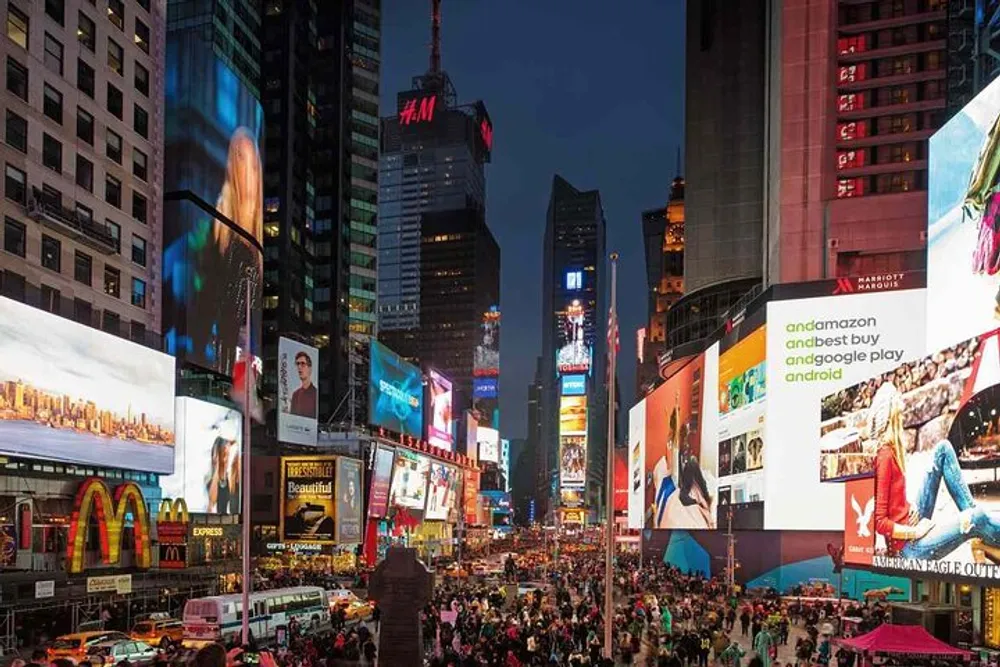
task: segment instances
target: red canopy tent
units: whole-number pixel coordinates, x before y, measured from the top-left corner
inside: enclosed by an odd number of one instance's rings
[[[869,633],[853,638],[836,640],[840,646],[857,652],[871,654],[898,654],[960,658],[967,659],[972,656],[970,652],[954,647],[937,639],[921,626],[884,624]]]

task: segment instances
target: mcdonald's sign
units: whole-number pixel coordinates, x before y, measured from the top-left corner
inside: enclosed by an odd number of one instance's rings
[[[116,487],[113,496],[104,482],[99,478],[93,477],[82,482],[78,488],[70,521],[67,549],[67,569],[69,573],[82,573],[89,521],[92,514],[96,517],[99,534],[102,563],[107,564],[118,564],[120,559],[122,533],[125,527],[126,513],[130,508],[132,513],[136,566],[143,569],[149,568],[151,561],[150,524],[148,511],[139,486],[133,482],[126,482]]]
[[[159,543],[159,560],[158,564],[160,569],[183,569],[187,567],[187,544],[163,543]]]
[[[166,522],[178,522],[186,524],[189,522],[189,515],[187,506],[184,498],[170,499],[165,497],[160,504],[157,520],[158,524]]]
[[[177,499],[163,499],[160,504],[157,518],[158,562],[158,567],[162,569],[184,569],[187,565],[187,540],[189,517],[186,502],[182,497]]]

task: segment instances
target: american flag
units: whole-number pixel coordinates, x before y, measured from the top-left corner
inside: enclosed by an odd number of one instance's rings
[[[616,312],[613,308],[609,310],[609,320],[607,336],[607,341],[609,353],[613,344],[615,355],[620,351],[620,335]]]

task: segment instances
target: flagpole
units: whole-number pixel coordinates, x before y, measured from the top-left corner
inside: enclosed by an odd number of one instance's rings
[[[251,396],[252,380],[254,376],[251,331],[251,313],[252,285],[249,275],[246,279],[247,292],[245,320],[246,348],[243,352],[245,368],[244,405],[242,427],[242,461],[241,484],[242,498],[241,511],[243,520],[242,533],[242,611],[241,640],[244,647],[249,646],[250,634],[250,594],[252,587],[250,568],[251,559],[250,554],[251,526],[250,518],[251,456],[250,428],[252,407]]]
[[[615,389],[617,350],[617,324],[616,301],[618,252],[610,254],[611,266],[611,281],[609,334],[608,411],[608,421],[606,464],[605,531],[605,567],[604,658],[613,659],[613,578],[613,504],[614,482],[613,474],[615,419]]]

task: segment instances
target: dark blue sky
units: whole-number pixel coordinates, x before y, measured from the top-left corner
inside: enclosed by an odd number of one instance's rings
[[[608,250],[620,252],[619,295],[622,347],[619,362],[624,419],[635,392],[635,331],[646,318],[646,293],[640,212],[664,204],[676,167],[676,153],[683,140],[683,82],[684,0],[630,0],[621,4],[602,0],[442,0],[442,65],[454,82],[461,103],[483,99],[494,123],[494,150],[487,171],[487,219],[502,251],[501,421],[504,437],[525,437],[527,393],[541,345],[541,249],[552,174],[558,173],[579,189],[600,189],[608,226]],[[382,0],[382,102],[385,115],[395,110],[395,94],[410,87],[411,78],[428,69],[430,33],[430,0]]]

